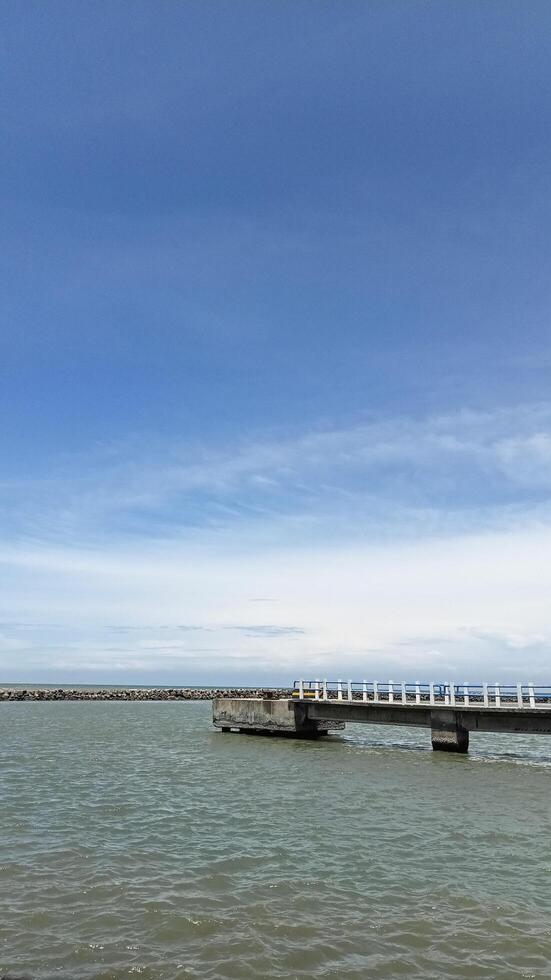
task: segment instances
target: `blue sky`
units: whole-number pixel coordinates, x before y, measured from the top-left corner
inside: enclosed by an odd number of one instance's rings
[[[0,473],[0,675],[6,680],[161,682],[286,682],[296,675],[503,680],[550,679],[551,607],[551,363],[550,326],[551,11],[547,3],[483,2],[193,2],[29,3],[0,10],[2,144]]]

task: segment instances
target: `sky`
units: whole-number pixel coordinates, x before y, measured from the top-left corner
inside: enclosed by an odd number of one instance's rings
[[[551,8],[547,2],[436,0],[233,0],[44,2],[7,0],[0,8],[1,197],[0,250],[0,681],[57,683],[284,684],[300,678],[551,682],[551,99]]]

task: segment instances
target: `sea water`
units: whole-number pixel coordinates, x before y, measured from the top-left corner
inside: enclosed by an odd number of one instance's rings
[[[342,735],[311,742],[219,733],[212,728],[210,703],[54,702],[0,704],[0,976],[27,976],[37,980],[152,980],[276,978],[479,978],[548,977],[551,973],[551,737],[473,735],[468,757],[432,753],[428,730],[350,725]]]

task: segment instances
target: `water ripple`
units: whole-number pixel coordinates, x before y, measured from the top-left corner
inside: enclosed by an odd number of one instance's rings
[[[534,737],[474,738],[468,759],[431,754],[427,732],[350,726],[344,737],[313,743],[221,736],[210,728],[210,705],[187,703],[15,703],[0,706],[0,975],[38,980],[197,980],[331,978],[386,980],[391,979],[548,977],[551,959],[551,812],[549,806],[551,755],[548,741]]]

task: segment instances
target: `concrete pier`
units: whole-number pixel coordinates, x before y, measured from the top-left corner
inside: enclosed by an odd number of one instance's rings
[[[325,735],[331,730],[344,730],[346,724],[338,720],[309,718],[308,707],[304,702],[287,699],[221,698],[213,700],[213,724],[224,732],[236,731],[253,734],[267,734],[312,739]]]
[[[316,682],[308,689],[302,681],[291,698],[270,699],[248,698],[218,698],[213,703],[213,720],[216,727],[226,730],[292,736],[302,738],[316,738],[330,731],[342,730],[346,723],[378,724],[423,727],[430,728],[432,746],[435,751],[462,753],[468,752],[470,732],[522,733],[551,735],[551,688],[535,689],[533,685],[517,686],[514,690],[496,685],[490,694],[484,684],[482,691],[461,684],[461,691],[444,685],[400,685],[395,691],[391,682],[384,692],[376,682],[370,688],[364,681],[356,692],[351,681],[344,685],[339,681],[333,691],[326,682]]]

